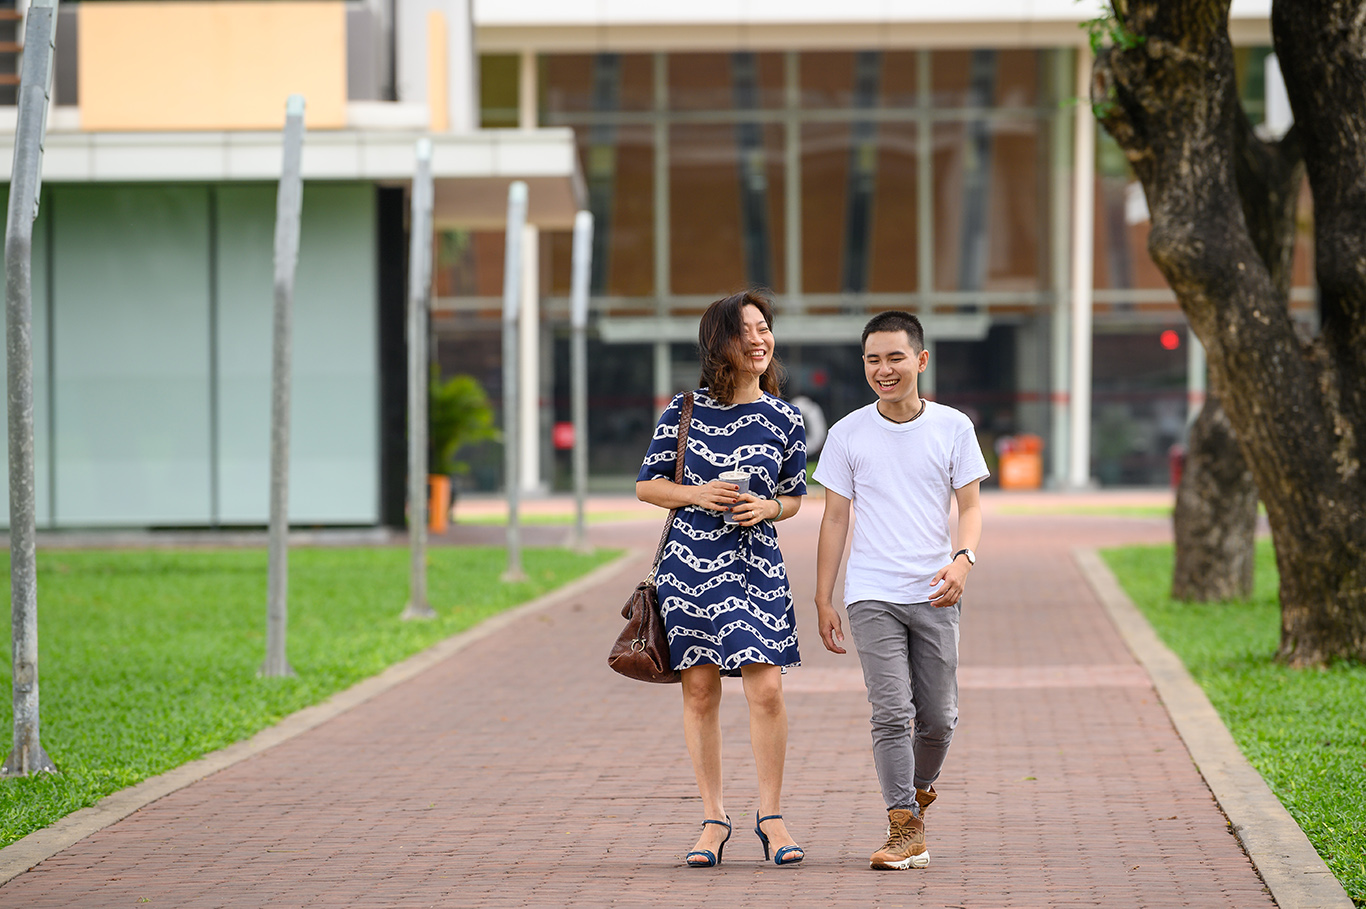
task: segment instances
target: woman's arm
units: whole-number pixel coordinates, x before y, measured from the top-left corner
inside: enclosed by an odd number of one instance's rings
[[[636,492],[638,499],[651,504],[670,509],[696,505],[713,511],[726,512],[737,499],[738,485],[717,480],[702,485],[680,485],[666,478],[656,478],[651,480],[636,482]]]

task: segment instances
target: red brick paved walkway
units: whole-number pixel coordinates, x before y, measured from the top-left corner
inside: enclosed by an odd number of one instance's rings
[[[619,624],[616,608],[647,562],[641,555],[616,582],[518,622],[335,720],[175,793],[79,843],[0,888],[3,907],[668,906],[1167,907],[1273,906],[1147,682],[1073,564],[1070,547],[1168,538],[1166,519],[1004,514],[994,497],[964,613],[961,722],[929,821],[932,863],[925,871],[872,872],[865,857],[879,845],[885,819],[871,762],[866,705],[855,656],[830,656],[820,645],[811,604],[818,499],[780,531],[798,597],[804,665],[786,676],[791,729],[785,814],[809,857],[797,868],[765,865],[751,827],[756,795],[742,692],[728,682],[723,704],[728,804],[737,829],[719,870],[681,867],[702,816],[682,739],[677,688],[631,684],[606,670],[604,654]],[[598,543],[652,546],[656,524],[652,520],[593,528]]]

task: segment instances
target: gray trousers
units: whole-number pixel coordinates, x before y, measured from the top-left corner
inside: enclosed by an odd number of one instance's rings
[[[874,761],[887,808],[910,808],[916,812],[915,789],[928,789],[940,774],[958,718],[958,691],[957,676],[960,605],[938,608],[927,603],[899,604],[866,599],[847,606],[849,621],[861,662],[870,705]]]

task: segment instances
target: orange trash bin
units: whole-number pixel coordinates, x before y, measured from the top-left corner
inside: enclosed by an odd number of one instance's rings
[[[997,442],[999,458],[999,483],[1002,490],[1038,490],[1042,484],[1042,438],[1032,434],[1023,434],[1018,436],[1005,437]]]

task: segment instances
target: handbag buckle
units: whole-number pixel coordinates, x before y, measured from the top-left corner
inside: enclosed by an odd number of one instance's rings
[[[643,652],[645,648],[645,638],[637,638],[632,641],[631,646],[631,650],[634,652]]]

